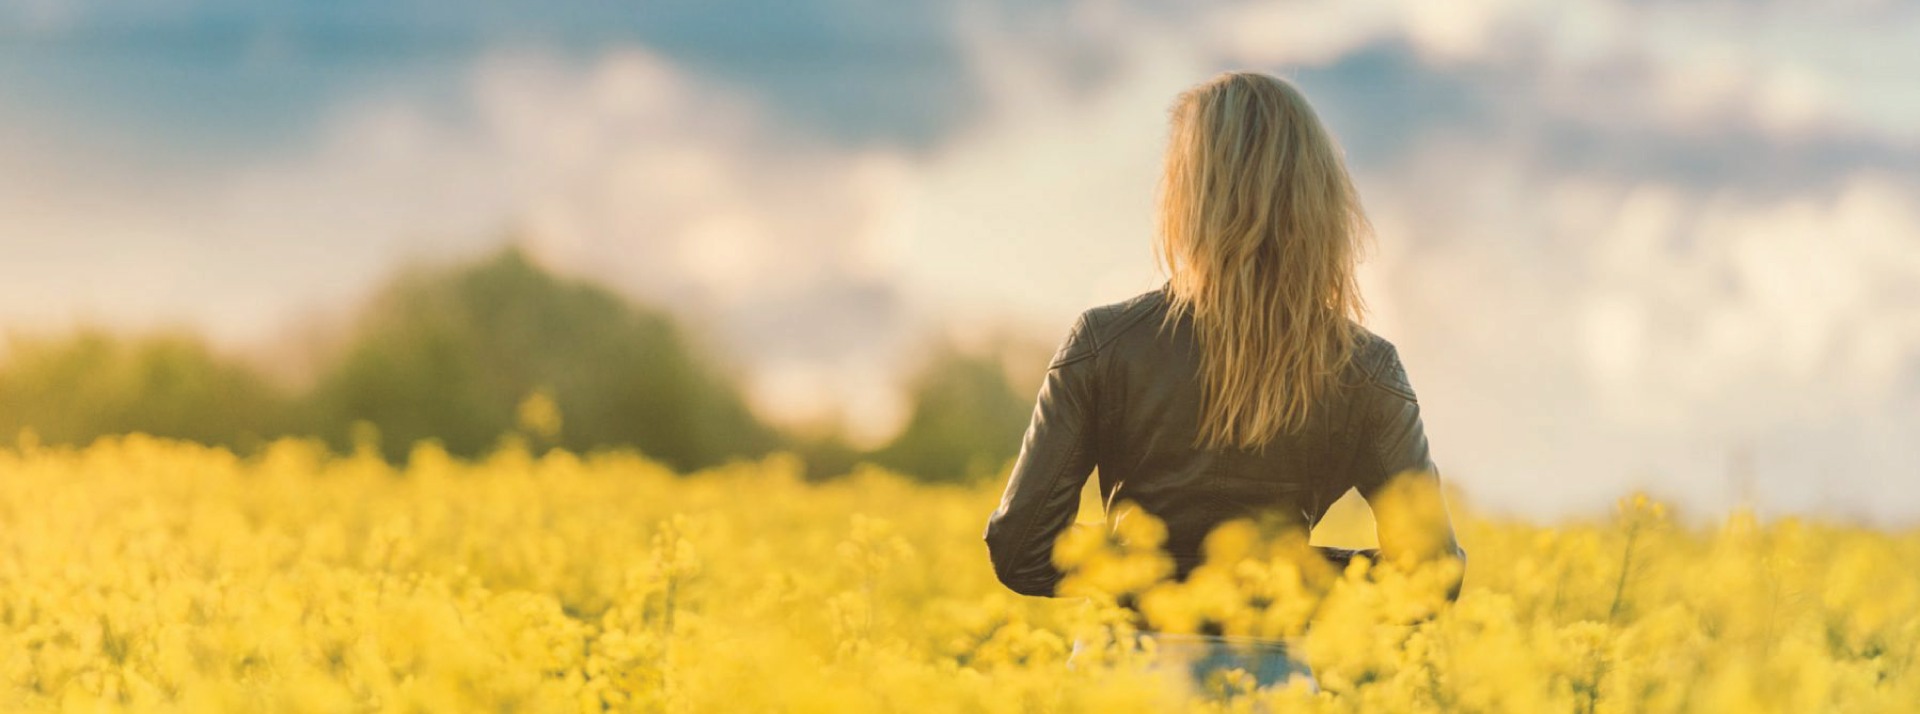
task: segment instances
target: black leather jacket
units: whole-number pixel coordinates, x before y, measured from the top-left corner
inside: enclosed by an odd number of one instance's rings
[[[1111,523],[1118,521],[1110,509],[1128,499],[1165,522],[1176,578],[1183,579],[1200,560],[1202,538],[1215,526],[1232,518],[1279,514],[1311,529],[1334,501],[1352,487],[1378,508],[1377,494],[1391,476],[1410,469],[1437,480],[1414,393],[1393,344],[1366,330],[1350,371],[1311,412],[1306,428],[1277,437],[1263,452],[1193,448],[1201,397],[1196,346],[1188,317],[1158,330],[1169,301],[1164,287],[1082,313],[1052,359],[1003,497],[986,525],[984,536],[997,577],[1009,588],[1024,595],[1052,596],[1063,575],[1050,561],[1054,540],[1073,523],[1086,477],[1096,468]],[[1443,509],[1435,524],[1453,555],[1464,558]]]

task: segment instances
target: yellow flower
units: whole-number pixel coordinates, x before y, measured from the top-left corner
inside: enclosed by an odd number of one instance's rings
[[[1578,711],[1598,714],[1699,711],[1906,711],[1920,696],[1920,534],[1810,518],[1761,518],[1748,510],[1690,522],[1644,493],[1623,499],[1615,519],[1539,524],[1449,507],[1474,560],[1458,602],[1443,597],[1460,564],[1357,560],[1338,573],[1308,549],[1305,533],[1267,533],[1251,522],[1227,522],[1202,541],[1205,562],[1175,584],[1164,525],[1132,504],[1116,504],[1111,527],[1069,528],[1054,553],[1068,598],[1015,597],[999,584],[978,545],[978,521],[997,499],[994,487],[927,487],[874,467],[834,482],[807,483],[790,454],[678,475],[634,452],[534,455],[510,445],[480,459],[456,459],[434,444],[416,444],[403,468],[370,451],[371,435],[354,454],[331,454],[316,440],[281,439],[248,459],[214,448],[129,434],[81,448],[31,443],[0,451],[0,709],[7,711],[852,711],[1358,712]],[[1288,639],[1313,670],[1318,692],[1300,682],[1256,691],[1247,672],[1225,668],[1191,691],[1182,672],[1167,672],[1130,604],[1160,629]],[[1419,507],[1379,520],[1381,545],[1419,543]]]

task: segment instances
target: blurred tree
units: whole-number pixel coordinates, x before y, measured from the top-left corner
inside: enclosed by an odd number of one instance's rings
[[[827,433],[803,433],[785,433],[785,448],[799,457],[804,467],[803,475],[807,480],[820,481],[849,474],[862,459],[863,452],[847,440],[845,436],[837,432]]]
[[[12,336],[0,372],[0,436],[9,439],[28,427],[47,443],[84,443],[102,435],[139,431],[250,451],[267,439],[292,433],[320,435],[344,452],[362,445],[401,461],[419,439],[436,439],[455,455],[480,455],[515,433],[526,443],[582,450],[629,445],[682,471],[781,448],[799,454],[811,479],[845,475],[864,459],[926,481],[960,482],[1001,471],[1017,452],[1036,385],[1009,380],[1009,373],[1032,376],[1048,351],[1003,334],[974,350],[939,342],[909,388],[913,408],[902,432],[877,450],[857,449],[837,427],[799,428],[781,435],[756,420],[728,375],[666,315],[635,306],[603,287],[555,276],[510,246],[472,263],[405,268],[360,310],[347,346],[331,356],[313,389],[298,399],[240,362],[222,360],[191,332],[125,338],[96,328],[56,339]]]
[[[84,329],[59,339],[10,336],[6,361],[0,368],[0,434],[10,439],[28,427],[45,443],[84,444],[101,435],[137,432],[231,447],[246,453],[285,431],[288,399],[262,376],[239,364],[214,355],[200,338],[184,331],[123,338],[98,329]]]
[[[472,455],[484,452],[520,423],[527,395],[540,393],[555,413],[553,444],[574,450],[627,444],[680,470],[715,464],[733,455],[758,455],[779,446],[775,434],[754,418],[735,387],[666,315],[637,308],[603,287],[557,277],[534,264],[517,246],[510,246],[475,263],[448,267],[418,266],[406,270],[376,295],[361,315],[352,344],[315,387],[306,411],[311,427],[344,449],[348,424],[363,419],[378,428],[383,451],[398,461],[417,439],[437,438],[453,454]]]
[[[1033,396],[1016,387],[1008,378],[1009,347],[1002,341],[989,348],[967,351],[945,342],[936,346],[931,357],[910,385],[911,413],[901,433],[869,456],[874,463],[931,482],[964,482],[993,475],[1017,454],[1033,405]]]

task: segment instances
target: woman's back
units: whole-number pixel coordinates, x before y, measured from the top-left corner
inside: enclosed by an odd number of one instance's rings
[[[1202,540],[1215,526],[1238,517],[1311,528],[1347,489],[1356,489],[1371,502],[1390,477],[1406,471],[1434,473],[1414,394],[1392,344],[1357,326],[1353,358],[1317,401],[1299,429],[1275,436],[1262,450],[1196,446],[1203,390],[1197,343],[1189,320],[1178,314],[1163,322],[1171,305],[1164,288],[1083,312],[1052,359],[1007,490],[984,533],[996,571],[1007,587],[1024,594],[1051,595],[1062,574],[1050,563],[1053,540],[1072,522],[1084,479],[1097,467],[1101,495],[1110,508],[1130,502],[1164,522],[1176,577],[1183,578],[1200,562]],[[1127,513],[1109,512],[1115,524]]]

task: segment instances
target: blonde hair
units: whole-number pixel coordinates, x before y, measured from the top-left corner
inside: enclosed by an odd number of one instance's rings
[[[1305,424],[1309,410],[1351,360],[1365,309],[1355,275],[1358,253],[1371,230],[1340,152],[1303,95],[1287,81],[1257,72],[1226,72],[1181,93],[1171,107],[1171,128],[1158,195],[1156,258],[1167,272],[1171,306],[1162,327],[1182,314],[1190,314],[1201,349],[1203,394],[1196,446],[1262,448],[1280,432],[1295,432]]]

